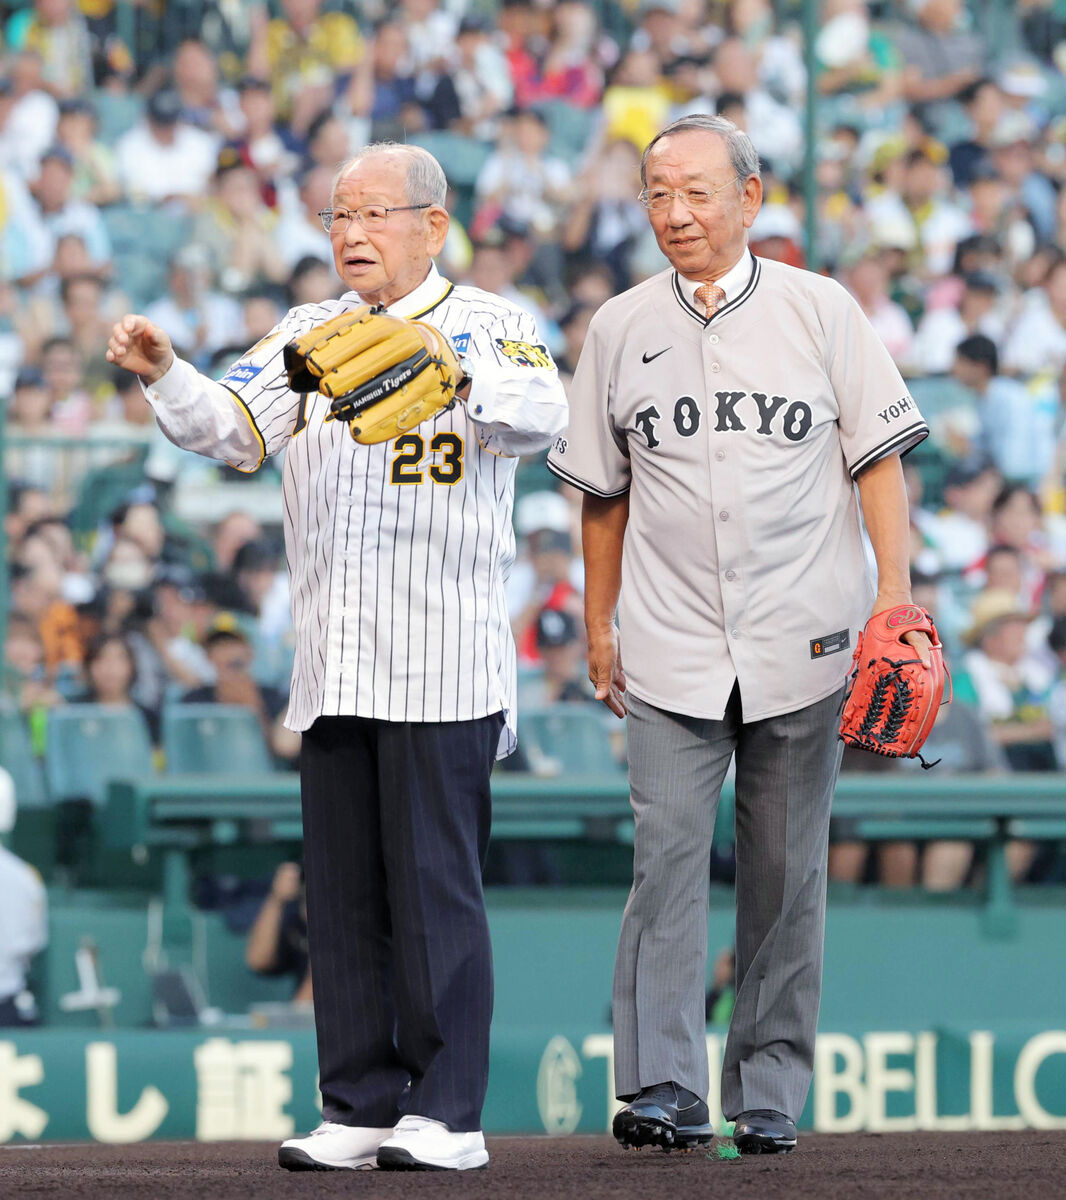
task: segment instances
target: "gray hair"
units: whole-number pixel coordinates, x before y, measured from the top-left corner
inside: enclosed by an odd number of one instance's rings
[[[444,206],[447,192],[447,179],[439,162],[426,150],[418,146],[387,141],[366,144],[353,156],[340,166],[334,177],[330,193],[332,199],[340,182],[356,164],[369,157],[388,155],[401,155],[408,159],[408,167],[404,187],[406,198],[410,204]]]
[[[646,171],[648,158],[652,150],[660,140],[671,135],[691,131],[702,131],[716,134],[725,139],[731,164],[737,179],[738,188],[742,189],[745,181],[750,177],[760,178],[759,157],[748,135],[727,118],[715,115],[696,113],[681,117],[660,131],[646,147],[641,158],[640,171],[642,187],[647,185]]]

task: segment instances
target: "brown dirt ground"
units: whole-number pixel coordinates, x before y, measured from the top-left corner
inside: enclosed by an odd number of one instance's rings
[[[905,1197],[909,1200],[1045,1200],[1066,1196],[1066,1131],[983,1134],[801,1135],[798,1151],[792,1155],[724,1161],[714,1153],[624,1152],[608,1137],[534,1138],[489,1138],[491,1161],[488,1170],[449,1174],[394,1172],[289,1173],[276,1167],[276,1147],[260,1143],[144,1143],[123,1147],[92,1144],[0,1148],[0,1197],[59,1196],[94,1200],[201,1197],[205,1200],[251,1200],[330,1195],[461,1197],[503,1196],[510,1200],[715,1200],[781,1198]]]

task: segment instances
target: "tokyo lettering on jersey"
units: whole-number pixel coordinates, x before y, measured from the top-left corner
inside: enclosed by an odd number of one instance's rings
[[[739,681],[745,721],[792,711],[830,695],[844,682],[856,633],[869,615],[873,592],[864,554],[853,476],[888,454],[904,452],[926,437],[928,428],[889,354],[854,300],[836,281],[746,254],[722,281],[727,301],[709,321],[693,300],[694,284],[667,270],[602,305],[592,320],[569,394],[570,426],[556,441],[547,464],[561,478],[591,494],[607,497],[629,494],[619,610],[622,661],[632,693],[669,711],[720,720],[735,680]]]

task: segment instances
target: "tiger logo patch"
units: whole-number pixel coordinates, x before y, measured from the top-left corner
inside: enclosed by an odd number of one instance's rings
[[[495,344],[503,355],[517,366],[551,368],[555,365],[549,351],[545,345],[534,345],[527,342],[501,338],[495,338]]]

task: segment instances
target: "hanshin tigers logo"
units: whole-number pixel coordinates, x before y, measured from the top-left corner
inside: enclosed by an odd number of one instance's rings
[[[531,367],[552,368],[554,364],[546,345],[535,345],[522,341],[500,338],[496,338],[495,343],[501,353],[517,366]]]

